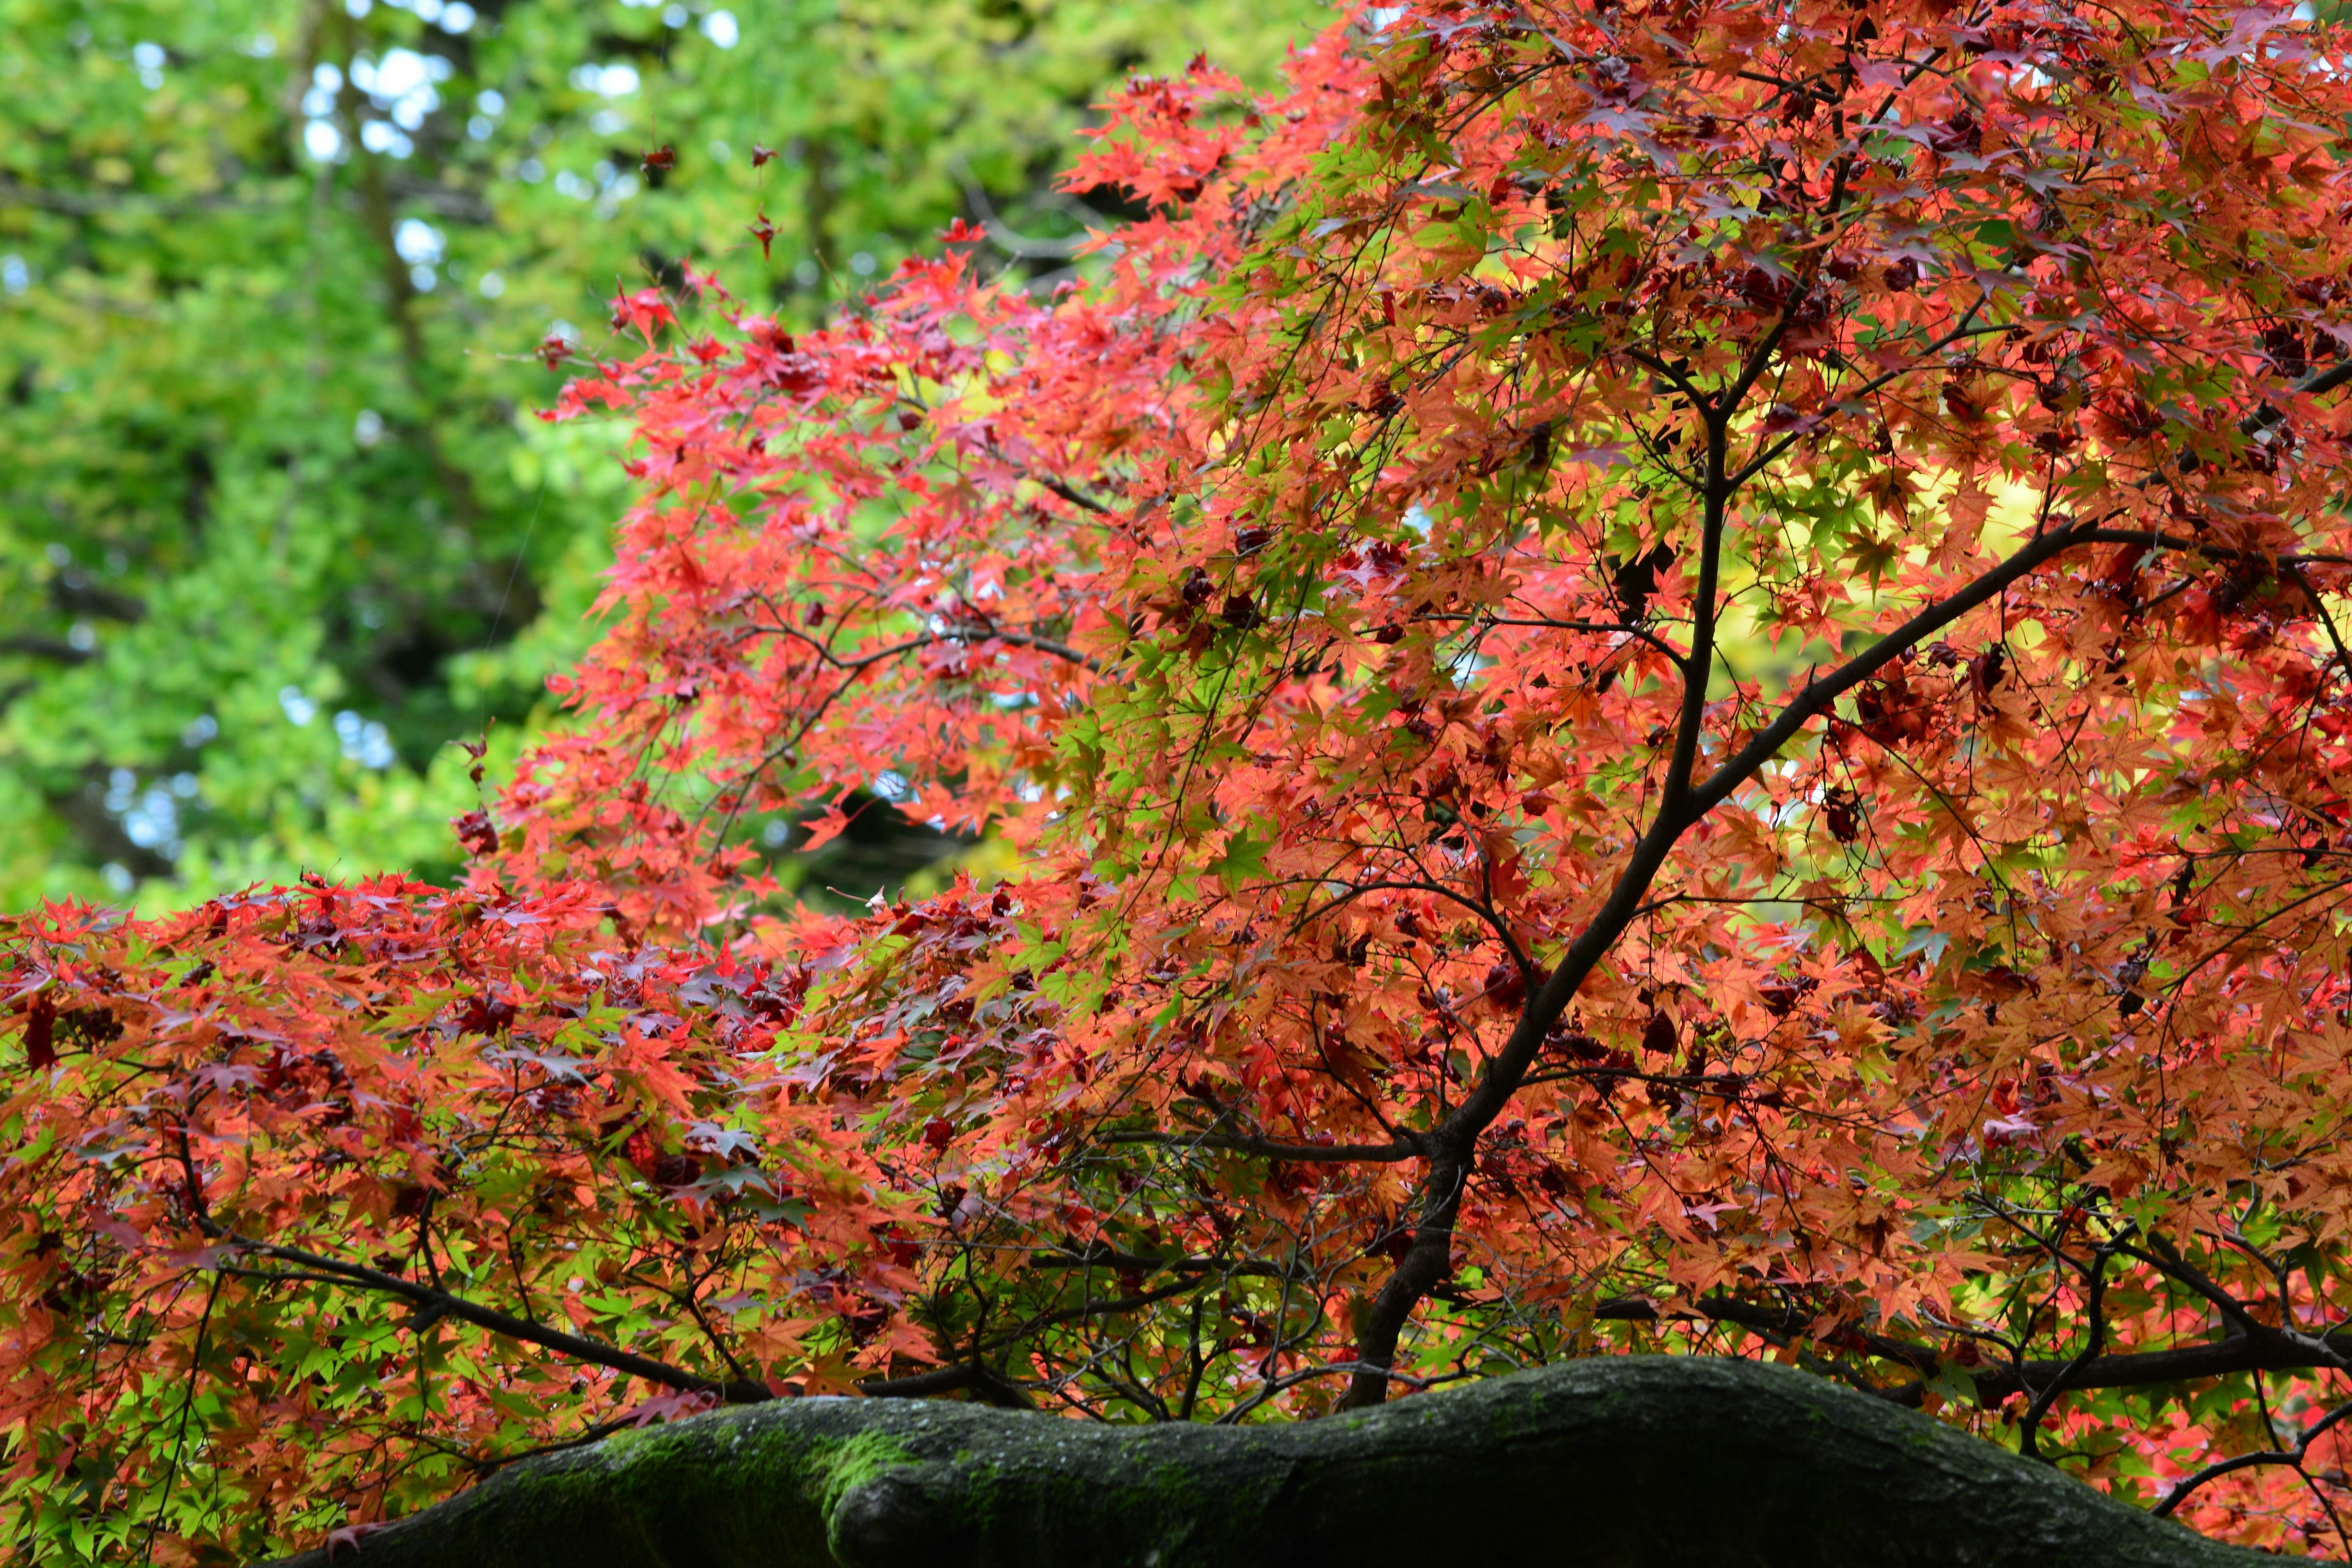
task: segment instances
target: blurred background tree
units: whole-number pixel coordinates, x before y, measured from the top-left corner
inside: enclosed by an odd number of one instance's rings
[[[0,0],[0,907],[70,895],[160,909],[252,882],[399,868],[442,880],[460,858],[446,819],[477,801],[457,741],[491,730],[494,765],[555,714],[542,683],[584,645],[609,525],[626,503],[610,430],[536,421],[563,375],[542,360],[602,347],[614,289],[676,279],[686,258],[790,319],[814,320],[957,216],[984,226],[1009,276],[1041,289],[1067,276],[1072,238],[1122,215],[1109,192],[1072,198],[1050,187],[1096,98],[1128,73],[1172,71],[1197,52],[1263,82],[1321,10],[1312,0]],[[862,892],[936,847],[851,840],[810,884]]]

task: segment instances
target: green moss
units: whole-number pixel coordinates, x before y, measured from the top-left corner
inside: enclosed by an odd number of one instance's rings
[[[827,1489],[824,1499],[828,1505],[838,1499],[839,1490],[857,1484],[887,1468],[917,1462],[916,1458],[894,1435],[868,1430],[842,1442],[826,1444],[821,1460]]]
[[[816,1504],[828,1523],[829,1544],[838,1544],[831,1540],[840,1502],[849,1491],[894,1469],[916,1465],[920,1461],[892,1435],[882,1431],[866,1431],[839,1441],[822,1441],[802,1455],[804,1471],[802,1480],[804,1495]]]

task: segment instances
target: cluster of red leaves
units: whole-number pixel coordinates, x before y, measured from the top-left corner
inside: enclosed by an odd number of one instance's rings
[[[568,387],[558,416],[625,410],[639,436],[604,641],[564,685],[580,715],[462,835],[481,858],[466,891],[297,889],[151,927],[58,910],[17,926],[9,989],[27,1051],[0,1179],[13,1490],[42,1531],[256,1542],[409,1506],[516,1450],[617,1417],[632,1356],[696,1398],[921,1373],[988,1395],[1167,1417],[1289,1411],[1625,1342],[1759,1347],[1996,1426],[2073,1448],[2127,1492],[2318,1419],[2341,1363],[2352,1154],[2346,1147],[2352,669],[2338,627],[2352,546],[2344,515],[2352,79],[2326,32],[2252,4],[1624,1],[1588,5],[1445,4],[1370,10],[1297,57],[1290,92],[1261,101],[1210,69],[1129,87],[1069,184],[1127,188],[1150,213],[1097,242],[1089,283],[1043,300],[919,259],[821,332],[742,312],[710,276],[614,302],[645,350]],[[780,912],[753,829],[797,816],[820,842],[872,795],[1011,846],[1018,873],[845,921]],[[2225,1379],[2039,1401],[2019,1365],[2168,1352],[2228,1331],[2299,1376]],[[2191,1498],[2207,1527],[2329,1544],[2326,1436],[2294,1467],[2252,1467]],[[536,1342],[451,1301],[575,1333]]]
[[[219,900],[179,919],[135,928],[87,909],[54,910],[16,926],[14,972],[29,1059],[9,1104],[7,1300],[5,1399],[27,1523],[103,1555],[156,1533],[221,1537],[251,1556],[277,1537],[398,1510],[443,1492],[478,1460],[591,1423],[643,1416],[645,1393],[614,1370],[385,1292],[371,1278],[498,1307],[541,1330],[708,1371],[713,1386],[741,1377],[740,1356],[817,1389],[841,1387],[858,1345],[922,1347],[891,1316],[910,1283],[881,1181],[772,1049],[799,1005],[807,971],[616,948],[601,907],[574,899],[478,897],[393,879]]]

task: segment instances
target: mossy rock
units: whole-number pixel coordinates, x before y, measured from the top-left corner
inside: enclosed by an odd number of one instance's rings
[[[731,1408],[514,1466],[475,1490],[363,1539],[360,1568],[1448,1568],[1464,1563],[1622,1568],[2213,1568],[2275,1560],[2216,1543],[2114,1500],[2065,1475],[1869,1396],[1780,1366],[1697,1357],[1629,1357],[1578,1361],[1313,1422],[1240,1427],[1107,1426],[957,1404],[811,1398]]]

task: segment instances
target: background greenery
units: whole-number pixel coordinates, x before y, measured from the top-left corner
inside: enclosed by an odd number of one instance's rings
[[[68,895],[161,908],[253,881],[398,868],[444,879],[459,859],[446,818],[475,803],[456,739],[492,729],[496,757],[553,719],[542,681],[583,646],[609,523],[627,503],[608,427],[534,420],[562,380],[535,353],[551,335],[595,353],[613,290],[715,263],[736,292],[810,321],[957,216],[993,224],[995,261],[1034,287],[1063,276],[1070,235],[1119,215],[1108,194],[1075,201],[1050,187],[1093,100],[1128,72],[1174,70],[1197,51],[1260,81],[1319,16],[1315,0],[0,0],[0,908]],[[747,230],[762,216],[775,231],[768,257]]]

